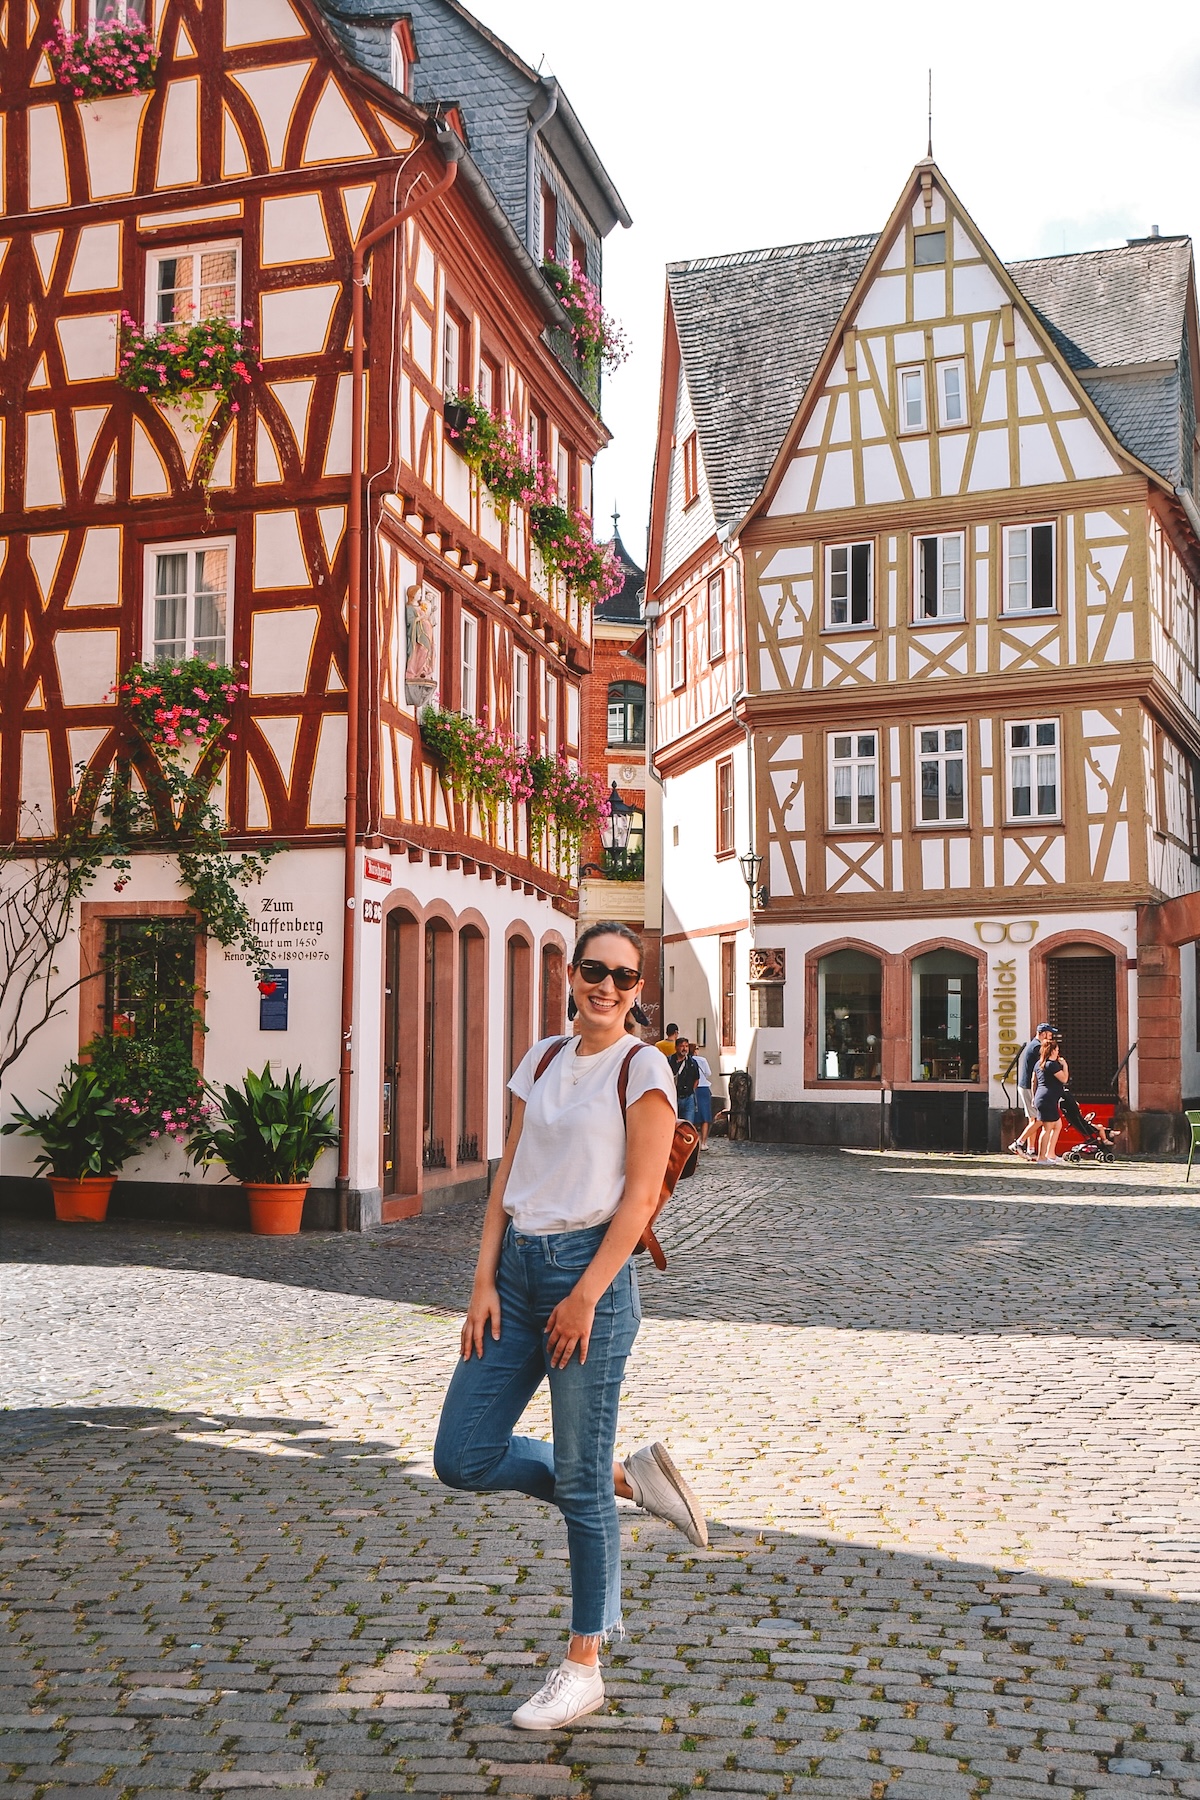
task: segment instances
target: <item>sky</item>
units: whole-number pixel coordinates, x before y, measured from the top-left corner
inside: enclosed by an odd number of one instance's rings
[[[479,18],[529,62],[558,77],[632,215],[632,229],[617,227],[605,242],[604,303],[633,344],[630,359],[605,381],[603,414],[614,440],[595,466],[598,528],[619,508],[622,540],[642,561],[649,505],[662,340],[665,265],[670,260],[880,229],[926,145],[927,71],[933,66],[933,152],[944,176],[1003,260],[1115,245],[1151,230],[1200,236],[1200,5],[1188,0],[1136,7],[1107,0],[1009,0],[998,6],[928,0],[919,6],[878,0],[814,8],[788,0],[688,0],[467,0]]]

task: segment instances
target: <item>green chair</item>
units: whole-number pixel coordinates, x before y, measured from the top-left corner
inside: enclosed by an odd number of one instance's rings
[[[1193,1158],[1198,1144],[1200,1144],[1200,1110],[1191,1110],[1184,1113],[1189,1125],[1191,1136],[1189,1151],[1186,1180],[1190,1181]]]

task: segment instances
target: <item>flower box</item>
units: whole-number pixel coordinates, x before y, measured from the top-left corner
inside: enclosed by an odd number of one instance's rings
[[[45,48],[57,83],[76,99],[91,100],[149,90],[154,87],[158,60],[151,33],[137,19],[127,22],[112,19],[98,23],[93,31],[69,32],[60,21]]]
[[[179,404],[199,432],[204,427],[209,409],[205,396],[211,393],[230,403],[230,412],[240,411],[240,401],[233,396],[251,379],[251,363],[260,368],[246,334],[253,328],[250,321],[239,323],[221,317],[188,323],[178,322],[142,327],[128,312],[123,314],[118,380],[129,390],[162,402]]]

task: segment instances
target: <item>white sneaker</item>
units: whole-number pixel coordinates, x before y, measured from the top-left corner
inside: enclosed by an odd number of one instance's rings
[[[624,1471],[638,1506],[681,1529],[694,1545],[702,1547],[708,1544],[708,1532],[704,1515],[696,1497],[677,1469],[663,1444],[657,1442],[641,1448],[624,1462]]]
[[[596,1710],[603,1704],[605,1696],[603,1680],[598,1666],[586,1666],[565,1659],[539,1691],[514,1712],[511,1723],[518,1728],[529,1730],[552,1730],[566,1726],[578,1718]]]

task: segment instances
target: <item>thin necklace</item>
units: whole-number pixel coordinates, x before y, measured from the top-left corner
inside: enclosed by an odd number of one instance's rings
[[[606,1050],[611,1049],[611,1045],[585,1059],[580,1056],[579,1049],[580,1039],[576,1038],[574,1051],[569,1068],[572,1085],[577,1087],[584,1075],[588,1072],[585,1064],[593,1062],[604,1055]]]

